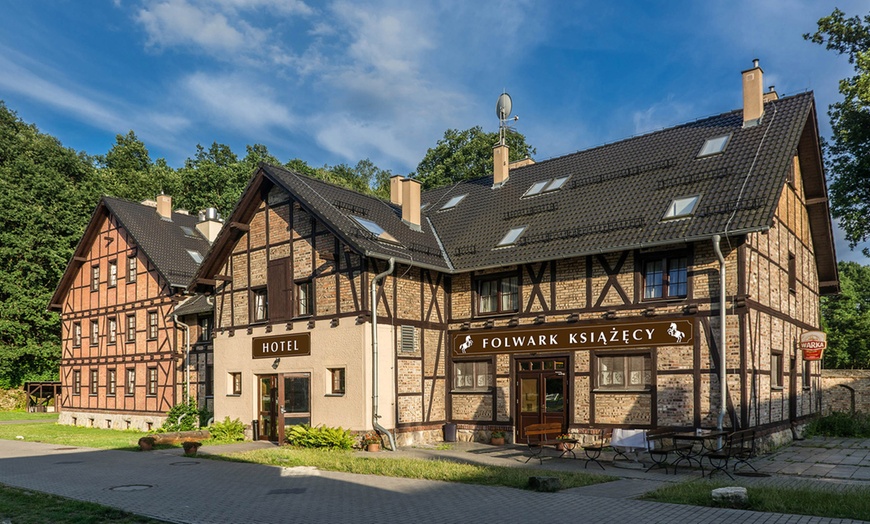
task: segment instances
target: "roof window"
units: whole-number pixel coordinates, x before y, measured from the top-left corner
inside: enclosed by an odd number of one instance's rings
[[[550,180],[535,182],[527,191],[523,196],[525,197],[529,196],[533,196],[538,194],[542,192],[545,187],[550,183]]]
[[[667,219],[678,218],[692,215],[696,209],[700,196],[697,195],[672,200],[667,209],[662,219]]]
[[[699,158],[721,153],[724,151],[730,139],[731,134],[708,139],[705,142],[698,155]]]
[[[544,192],[548,192],[557,190],[561,189],[570,177],[570,175],[563,177],[556,178],[548,184],[544,191]]]
[[[378,240],[395,243],[398,243],[398,240],[384,230],[380,225],[373,221],[352,215],[350,217],[358,223],[374,236]]]
[[[439,210],[446,210],[454,208],[457,205],[468,195],[464,194],[462,195],[454,196],[443,205]]]
[[[527,197],[549,192],[558,190],[562,188],[570,177],[570,175],[536,182],[523,194],[523,197]]]
[[[187,251],[193,260],[198,264],[199,264],[203,261],[203,257],[199,251],[193,250],[188,249]]]
[[[190,237],[197,238],[197,234],[196,233],[191,227],[187,226],[179,226],[182,230],[186,236]]]
[[[518,239],[528,226],[519,226],[521,227],[511,228],[505,236],[501,239],[497,245],[497,247],[502,247],[514,245]]]

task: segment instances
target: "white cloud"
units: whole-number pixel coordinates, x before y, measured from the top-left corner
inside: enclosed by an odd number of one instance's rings
[[[204,9],[190,4],[184,0],[170,0],[156,4],[150,8],[142,8],[136,18],[144,27],[149,37],[149,44],[164,47],[192,43],[210,51],[230,52],[251,44],[250,39],[254,37],[244,23],[239,23],[243,31],[231,26],[224,14],[217,12],[208,12]]]
[[[677,101],[671,96],[644,109],[633,113],[632,118],[634,129],[634,135],[642,134],[679,124],[697,116],[694,106],[686,103]]]

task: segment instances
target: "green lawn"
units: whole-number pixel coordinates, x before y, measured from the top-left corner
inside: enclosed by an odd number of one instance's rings
[[[0,439],[14,440],[19,436],[23,436],[25,441],[40,442],[62,445],[87,447],[107,449],[138,449],[138,439],[146,434],[138,431],[125,431],[78,427],[64,425],[41,423],[31,423],[29,424],[0,424]]]
[[[779,487],[746,486],[749,498],[749,505],[742,509],[758,511],[817,516],[831,518],[844,518],[870,521],[870,488],[855,488],[844,492],[819,489],[799,489]],[[642,497],[644,500],[701,506],[715,507],[711,495],[712,490],[719,487],[739,485],[733,482],[698,480],[665,486]]]
[[[8,522],[16,524],[42,524],[46,523],[61,524],[79,524],[102,523],[131,524],[147,524],[163,522],[91,503],[77,501],[56,496],[0,485],[0,522]]]
[[[15,420],[55,420],[59,417],[57,413],[32,413],[21,411],[0,411],[0,421]]]

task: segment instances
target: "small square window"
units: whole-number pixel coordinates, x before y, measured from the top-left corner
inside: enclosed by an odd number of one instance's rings
[[[543,192],[548,192],[555,191],[561,189],[570,177],[570,176],[561,177],[553,179],[554,180],[547,185]]]
[[[506,235],[501,239],[497,245],[497,247],[502,247],[509,246],[515,244],[519,237],[520,237],[527,227],[528,226],[519,226],[521,227],[512,228],[508,231]]]
[[[137,279],[137,259],[135,255],[128,256],[127,275],[127,284],[135,283]]]
[[[671,201],[662,219],[667,219],[678,218],[692,215],[695,211],[700,197],[697,195],[689,197],[678,198]]]
[[[194,261],[195,263],[199,264],[203,261],[203,257],[199,251],[194,250],[190,250],[188,249],[187,251],[188,253]]]
[[[518,293],[519,279],[517,276],[490,278],[478,281],[478,312],[486,314],[489,313],[505,313],[518,311],[519,305],[519,297]]]
[[[523,196],[524,197],[533,196],[538,194],[542,192],[546,186],[550,183],[550,180],[546,180],[533,183]]]
[[[687,266],[688,258],[684,256],[673,256],[644,260],[643,265],[643,300],[651,300],[669,298],[685,298],[688,293],[688,275]]]
[[[296,288],[297,316],[312,316],[314,311],[313,296],[313,281],[305,281],[296,284]]]
[[[721,153],[724,151],[730,139],[731,135],[727,135],[711,138],[706,140],[698,155],[699,158]]]
[[[398,240],[388,233],[377,223],[371,220],[352,215],[351,218],[359,224],[375,237],[378,240],[394,243],[398,243]]]
[[[770,382],[772,388],[783,388],[783,352],[771,351],[771,377]]]
[[[156,396],[157,392],[158,376],[158,371],[156,367],[148,367],[148,384],[147,395],[152,396]]]
[[[331,394],[336,395],[345,395],[345,368],[331,368],[329,370],[331,381]]]
[[[234,395],[241,395],[242,391],[242,376],[240,372],[230,372],[228,376],[229,387],[228,388],[229,394]]]

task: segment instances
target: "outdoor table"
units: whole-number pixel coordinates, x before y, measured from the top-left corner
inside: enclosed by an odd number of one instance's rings
[[[613,461],[616,465],[616,457],[621,456],[628,462],[639,463],[637,453],[648,449],[648,443],[646,437],[646,431],[641,429],[625,429],[618,428],[613,429],[610,443],[616,454]],[[625,453],[636,453],[633,462]]]
[[[686,460],[690,468],[693,460],[697,463],[703,474],[703,467],[701,463],[701,456],[704,451],[714,451],[720,447],[720,444],[711,444],[714,442],[718,442],[720,438],[728,435],[728,431],[722,431],[706,429],[697,429],[693,431],[681,432],[673,434],[673,440],[689,441],[693,443],[700,443],[700,447],[696,452],[694,445],[686,451],[676,450],[679,457],[674,463],[675,468],[680,461]]]

